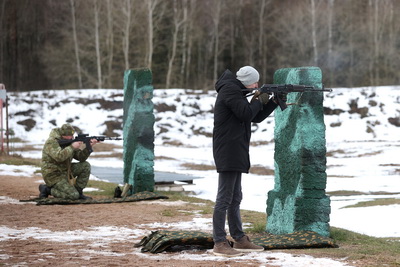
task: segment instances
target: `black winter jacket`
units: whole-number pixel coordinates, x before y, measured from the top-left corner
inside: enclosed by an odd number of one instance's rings
[[[226,70],[221,76],[215,84],[215,88],[218,93],[215,104],[214,111],[213,148],[213,154],[217,172],[235,171],[237,172],[248,173],[250,166],[249,149],[251,133],[251,122],[261,122],[270,115],[277,106],[272,100],[263,106],[260,101],[254,101],[251,103],[245,98],[243,90],[245,87],[230,70]]]

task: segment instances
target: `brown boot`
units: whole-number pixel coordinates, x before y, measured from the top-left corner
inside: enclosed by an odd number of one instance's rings
[[[244,235],[243,237],[238,240],[235,240],[233,248],[238,251],[243,252],[257,252],[262,251],[265,249],[261,246],[260,246],[253,244],[250,240],[248,236]]]
[[[217,256],[232,257],[241,256],[244,254],[232,248],[227,240],[224,241],[215,243],[214,246],[213,250],[213,254]]]

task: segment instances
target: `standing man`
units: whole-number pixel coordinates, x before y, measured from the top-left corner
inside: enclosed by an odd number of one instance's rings
[[[240,205],[242,198],[241,179],[242,173],[248,173],[250,166],[249,151],[251,132],[251,122],[259,123],[269,116],[278,105],[273,101],[269,101],[269,94],[259,94],[258,90],[249,103],[245,96],[251,89],[258,88],[259,74],[257,70],[250,66],[244,66],[234,75],[230,70],[226,70],[221,76],[215,84],[215,88],[218,93],[215,104],[214,113],[213,146],[213,154],[217,171],[219,174],[218,189],[213,216],[213,237],[214,243],[213,254],[220,256],[232,257],[241,255],[245,252],[264,251],[264,247],[253,244],[247,235],[243,232],[240,211]],[[228,218],[228,223],[230,235],[234,240],[234,244],[232,249],[226,237],[225,225],[226,217]],[[280,96],[285,101],[286,95]]]
[[[61,147],[58,141],[63,139],[66,140],[72,140],[75,132],[74,128],[70,124],[65,124],[60,128],[56,128],[52,130],[42,150],[42,174],[46,184],[39,185],[39,198],[46,198],[51,195],[57,198],[61,198],[73,200],[82,199],[84,200],[92,198],[83,194],[83,190],[86,186],[88,182],[91,170],[90,164],[86,161],[90,154],[87,148],[80,149],[82,142],[73,142],[69,145],[65,147]],[[98,141],[95,139],[89,141],[93,147]],[[72,163],[73,158],[80,162]]]

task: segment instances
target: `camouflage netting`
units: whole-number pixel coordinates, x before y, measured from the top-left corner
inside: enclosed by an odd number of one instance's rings
[[[192,248],[196,247],[202,249],[210,249],[214,246],[212,235],[205,233],[197,231],[153,231],[150,235],[145,237],[137,244],[135,244],[135,247],[142,247],[141,252],[161,253],[160,252],[173,250],[174,251],[179,250],[183,250]]]
[[[293,233],[278,235],[271,234],[265,233],[263,237],[252,238],[252,242],[258,245],[262,246],[266,249],[289,249],[312,248],[334,248],[338,247],[335,243],[333,239],[321,235],[315,232],[311,231],[299,231]]]
[[[155,231],[141,240],[135,247],[142,247],[141,251],[144,252],[159,253],[165,251],[177,251],[191,249],[195,248],[200,249],[212,249],[214,244],[213,241],[212,234],[196,231],[163,231]],[[332,239],[323,236],[311,231],[301,231],[293,233],[281,235],[276,235],[265,233],[262,237],[252,238],[253,243],[262,246],[267,250],[274,249],[288,249],[311,248],[335,248],[337,246]]]
[[[20,200],[20,202],[35,202],[39,205],[61,205],[84,204],[105,204],[112,203],[133,202],[146,200],[163,199],[168,199],[168,197],[152,192],[145,191],[141,192],[122,198],[109,198],[99,199],[77,200],[71,200],[55,198],[38,198],[26,200]]]

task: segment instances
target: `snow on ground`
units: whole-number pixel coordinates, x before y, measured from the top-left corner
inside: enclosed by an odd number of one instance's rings
[[[383,198],[400,198],[399,165],[400,129],[388,121],[400,117],[400,86],[386,86],[384,87],[350,88],[336,88],[330,93],[325,94],[324,107],[334,110],[336,115],[325,115],[327,150],[327,193],[337,191],[356,191],[362,193],[346,196],[331,196],[331,225],[376,237],[400,237],[399,224],[400,205],[392,205],[350,208],[345,207],[359,202]],[[217,173],[213,170],[198,171],[183,168],[182,163],[213,165],[211,138],[204,135],[193,135],[194,132],[212,133],[213,123],[212,109],[215,101],[215,92],[211,91],[206,93],[196,90],[172,89],[168,90],[155,90],[153,101],[155,105],[163,103],[169,106],[175,106],[175,110],[156,113],[155,134],[155,156],[172,158],[155,161],[155,170],[162,172],[174,172],[201,177],[195,180],[195,185],[184,186],[188,190],[192,191],[200,198],[215,200],[217,185]],[[81,105],[69,103],[79,98],[101,98],[110,101],[123,101],[123,91],[119,89],[53,90],[10,94],[10,127],[18,137],[26,139],[30,145],[41,147],[54,125],[60,126],[68,120],[81,128],[82,132],[100,136],[105,129],[104,121],[108,118],[114,119],[122,116],[122,109],[103,110],[98,103]],[[261,145],[251,147],[250,151],[252,164],[273,169],[274,144],[273,139],[274,118],[272,116],[253,128],[252,141],[264,141]],[[244,197],[241,208],[265,212],[267,193],[274,188],[274,177],[245,174],[243,178]],[[259,254],[251,253],[240,259],[244,260],[248,257],[265,263],[268,258],[273,257],[279,266],[308,266],[307,262],[312,262],[314,266],[346,266],[339,262],[326,259],[316,260],[308,256],[295,257],[285,253],[268,253]],[[28,176],[34,174],[35,168],[30,166],[11,166],[0,163],[0,175],[11,175]],[[123,167],[122,160],[90,159],[91,164],[95,166]],[[23,233],[13,229],[1,229],[0,240],[13,236],[23,238],[38,229]],[[34,117],[36,124],[29,132],[18,122]],[[106,235],[111,229],[91,230],[89,235]],[[180,147],[164,145],[165,140],[182,142]],[[41,151],[26,152],[28,157],[41,158]],[[133,236],[140,236],[132,229],[117,229],[116,231],[127,231]],[[193,258],[195,255],[182,253],[175,257]],[[211,254],[201,260],[221,260]],[[20,144],[10,144],[13,150],[18,151]],[[355,111],[364,109],[369,108],[364,115]],[[133,252],[142,257],[149,257],[145,254]],[[173,225],[179,228],[185,225]],[[49,233],[49,239],[55,233]],[[84,237],[87,233],[79,233]],[[76,234],[71,233],[71,238]]]
[[[393,216],[400,213],[399,205],[381,206],[348,209],[343,207],[359,202],[381,198],[399,198],[400,190],[398,153],[400,148],[400,128],[388,122],[390,118],[394,119],[400,117],[400,86],[384,86],[382,87],[348,88],[335,88],[332,92],[324,94],[324,107],[329,108],[337,115],[325,115],[327,150],[329,154],[327,160],[327,193],[337,191],[357,191],[363,194],[344,197],[331,196],[331,225],[374,236],[400,236],[397,225],[400,225],[400,217]],[[155,170],[162,172],[174,172],[201,177],[195,180],[195,185],[187,186],[187,190],[194,191],[199,198],[215,200],[217,185],[217,174],[214,170],[197,171],[183,168],[182,163],[213,165],[211,138],[194,132],[212,133],[213,117],[212,111],[216,93],[212,91],[174,89],[162,90],[154,90],[154,106],[162,104],[171,107],[162,112],[155,112],[155,157],[168,157],[174,160],[161,159],[155,161]],[[96,100],[83,105],[70,103],[81,98],[88,100],[101,98],[107,101],[123,101],[123,89],[88,89],[84,90],[50,90],[10,94],[10,126],[18,137],[24,138],[39,149],[47,138],[50,129],[54,127],[53,123],[59,126],[69,119],[84,132],[99,136],[105,129],[104,121],[113,118],[120,118],[123,113],[122,109],[104,110]],[[252,141],[265,141],[260,145],[250,147],[251,161],[253,165],[260,165],[270,169],[274,168],[274,148],[273,137],[274,120],[273,115],[263,122],[253,127]],[[274,188],[274,177],[245,174],[243,178],[243,187],[244,197],[241,208],[265,212],[267,193]],[[19,172],[14,172],[11,166],[2,164],[0,174],[24,175],[33,172],[35,168],[27,166],[18,167]],[[93,166],[124,167],[121,160],[93,159],[89,160]],[[32,117],[37,123],[29,132],[19,122]],[[182,142],[180,147],[164,145],[165,140]],[[41,151],[28,151],[29,157],[41,158]],[[16,151],[21,144],[11,144]],[[349,220],[349,213],[356,215],[353,220]],[[364,109],[364,115],[353,111]],[[120,145],[122,141],[111,141]]]
[[[181,260],[188,261],[208,261],[213,262],[226,261],[226,258],[214,256],[211,249],[207,250],[206,254],[198,254],[191,251],[184,251],[180,253],[168,254],[162,253],[158,254],[142,253],[139,248],[133,248],[133,244],[139,242],[141,238],[149,233],[149,230],[163,229],[178,230],[186,229],[197,230],[211,230],[211,219],[194,218],[193,221],[183,222],[175,224],[162,224],[158,223],[133,225],[131,228],[110,226],[92,227],[88,227],[87,230],[77,230],[61,232],[35,227],[31,227],[23,229],[16,229],[3,226],[0,226],[0,241],[34,239],[51,242],[62,242],[73,246],[78,244],[82,241],[91,241],[87,251],[94,255],[99,254],[118,257],[127,256],[127,254],[117,253],[107,248],[109,244],[117,242],[132,242],[132,252],[128,255],[134,255],[138,257],[149,258],[155,261],[161,261],[167,259]],[[230,259],[235,261],[245,263],[250,260],[259,262],[261,266],[268,264],[277,266],[294,267],[321,266],[339,267],[350,266],[339,261],[326,258],[316,258],[306,255],[293,255],[286,253],[268,251],[248,253],[243,256],[232,258]],[[0,260],[6,260],[8,256],[0,253]]]

